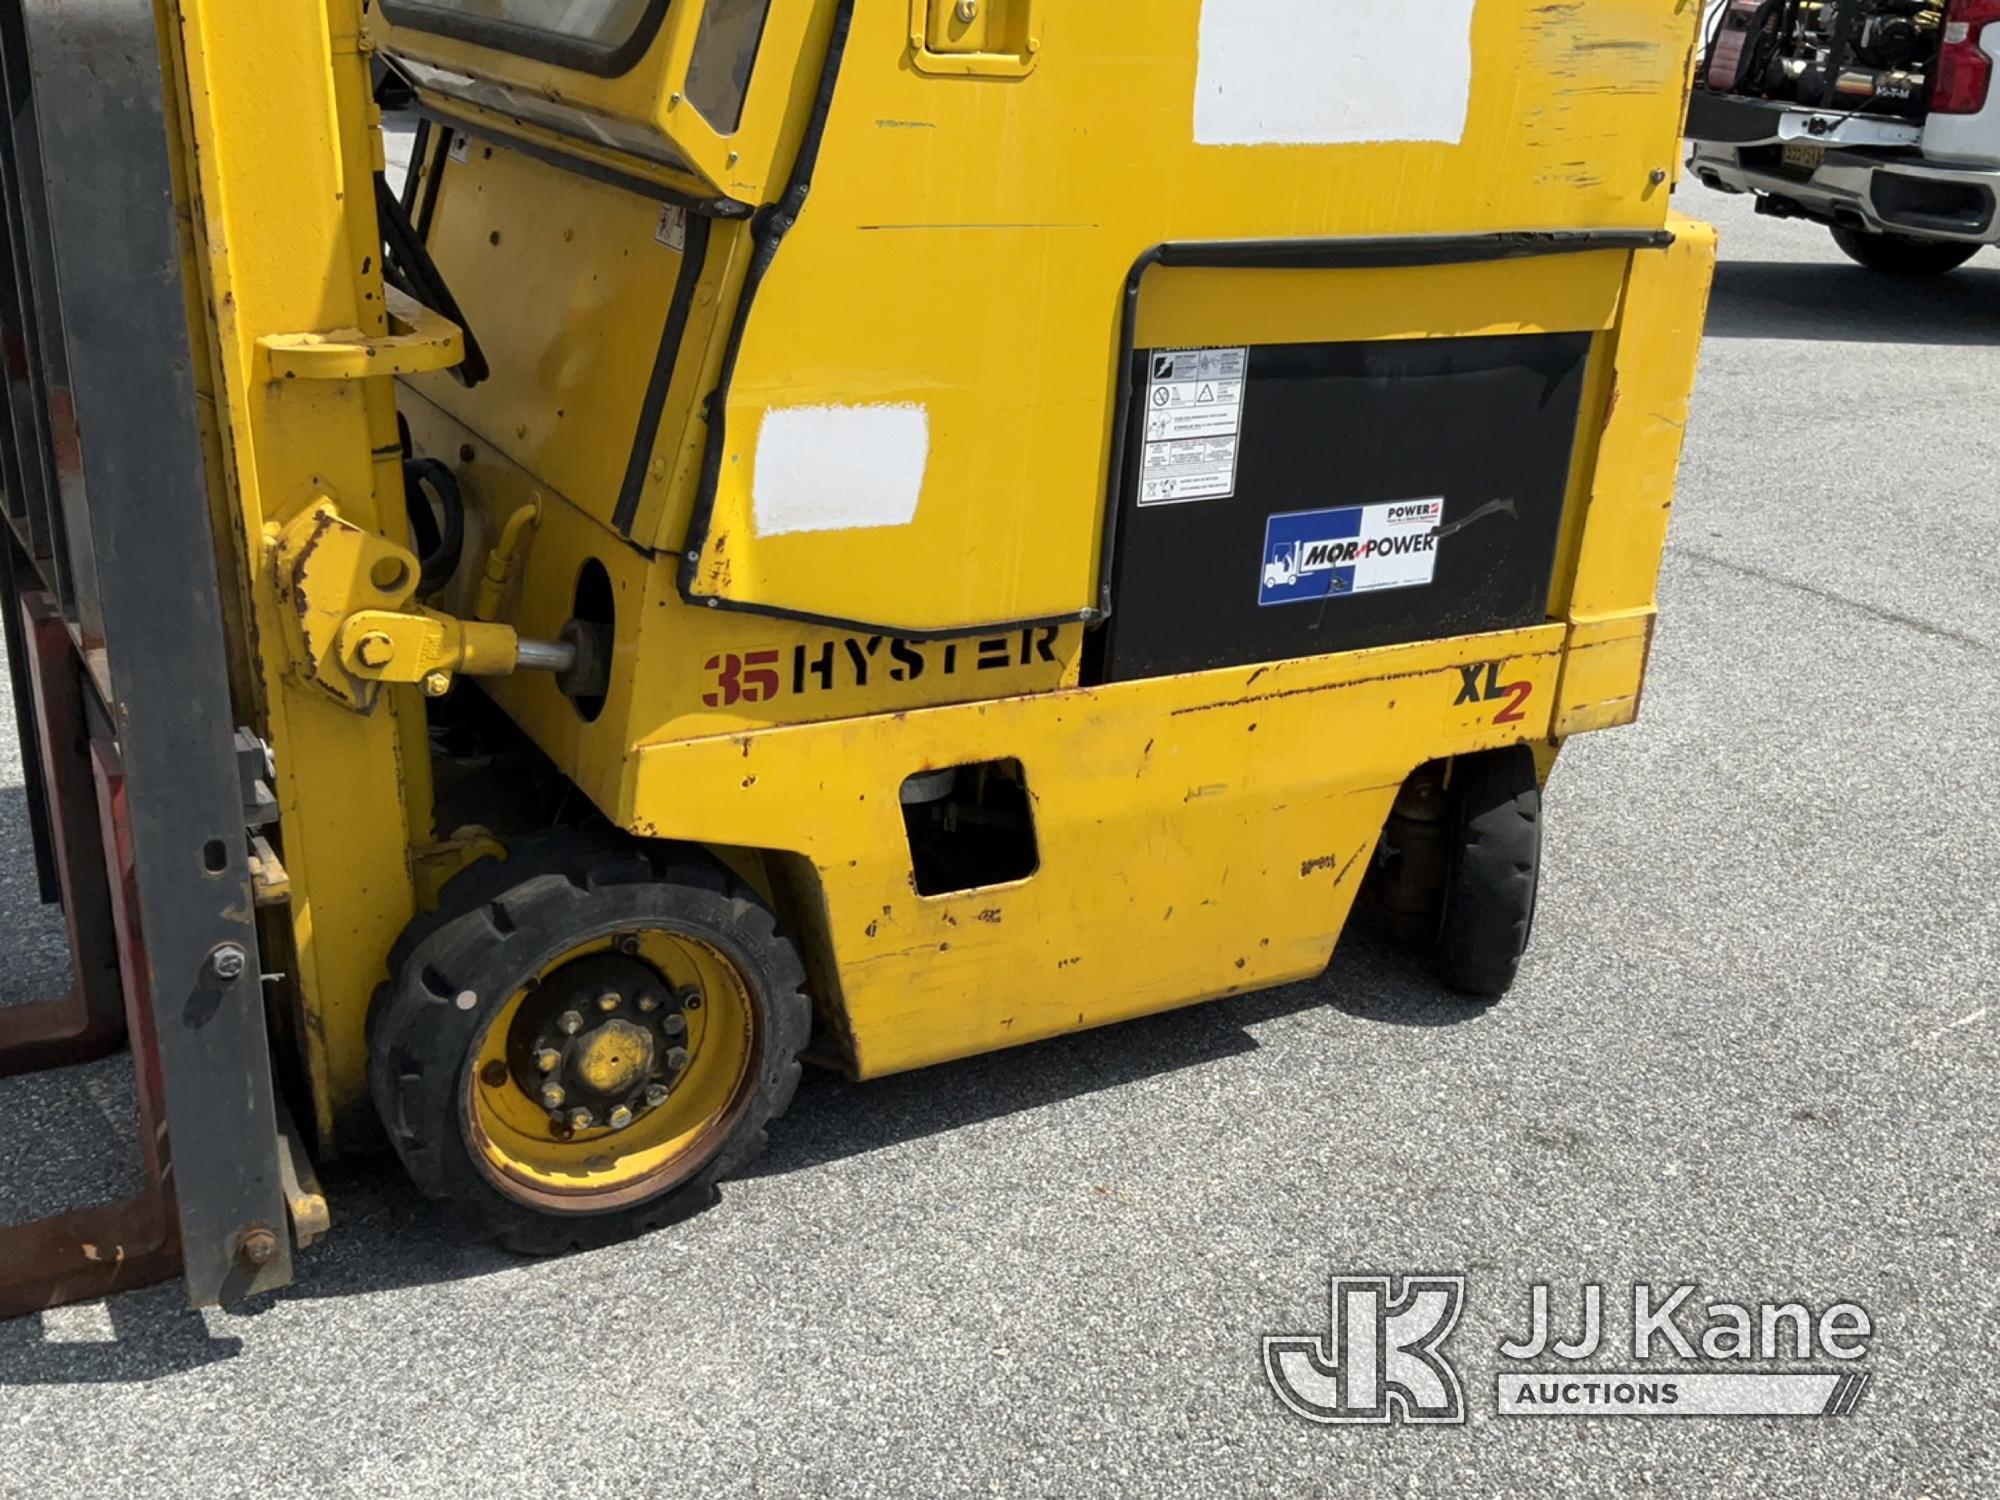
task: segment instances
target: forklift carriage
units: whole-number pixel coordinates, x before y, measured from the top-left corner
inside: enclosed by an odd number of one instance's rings
[[[329,1218],[312,1163],[387,1145],[474,1232],[535,1253],[608,1242],[703,1207],[789,1104],[804,1058],[870,1078],[1320,974],[1357,906],[1375,910],[1473,1004],[1508,988],[1527,943],[1539,875],[1541,790],[1565,738],[1635,719],[1713,251],[1712,233],[1667,208],[1698,10],[1672,0],[1163,0],[1138,12],[1039,0],[336,0],[0,0],[5,626],[42,895],[68,915],[75,981],[68,999],[0,1010],[0,1075],[132,1048],[148,1187],[135,1201],[0,1229],[0,1315],[183,1273],[196,1305],[276,1287]],[[408,173],[388,171],[377,92],[411,102]]]

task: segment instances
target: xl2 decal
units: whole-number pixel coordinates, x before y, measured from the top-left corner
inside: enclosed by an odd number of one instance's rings
[[[1511,724],[1525,722],[1527,704],[1534,692],[1534,683],[1526,680],[1504,684],[1499,681],[1503,663],[1489,662],[1459,667],[1462,683],[1453,707],[1499,703],[1503,706],[1491,721],[1496,724]]]

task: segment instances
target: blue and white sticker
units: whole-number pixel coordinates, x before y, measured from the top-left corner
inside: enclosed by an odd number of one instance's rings
[[[1397,589],[1428,586],[1434,577],[1445,500],[1433,498],[1274,515],[1268,518],[1259,603],[1263,607],[1308,602]]]

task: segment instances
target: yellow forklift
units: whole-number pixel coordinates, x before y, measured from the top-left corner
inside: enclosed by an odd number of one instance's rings
[[[1566,738],[1636,717],[1714,245],[1668,205],[1699,8],[1680,0],[1163,0],[1138,8],[1039,0],[1,0],[6,624],[43,894],[68,913],[77,981],[68,999],[0,1011],[0,1074],[133,1047],[149,1186],[135,1201],[0,1230],[0,1313],[182,1273],[197,1305],[277,1286],[330,1219],[312,1164],[384,1145],[474,1233],[535,1253],[606,1243],[704,1206],[789,1104],[804,1060],[870,1078],[1320,974],[1358,903],[1379,909],[1472,1004],[1505,991],[1527,946],[1539,873],[1541,789]],[[408,172],[389,171],[377,86],[414,103]]]

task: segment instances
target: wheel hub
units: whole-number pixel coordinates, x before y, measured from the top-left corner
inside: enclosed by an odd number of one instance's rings
[[[622,954],[599,954],[570,963],[548,977],[522,1009],[509,1050],[516,1082],[545,1109],[558,1135],[603,1128],[622,1130],[667,1102],[689,1066],[688,1012],[701,1004],[698,990],[675,990],[644,962]]]

